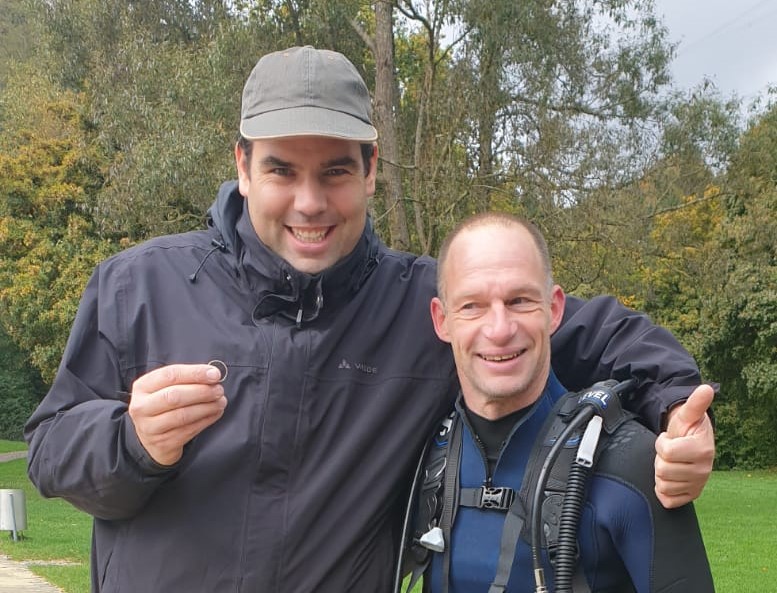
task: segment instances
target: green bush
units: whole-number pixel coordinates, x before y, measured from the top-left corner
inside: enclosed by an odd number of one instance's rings
[[[26,360],[24,356],[15,346],[5,332],[0,329],[0,408],[2,412],[0,416],[0,439],[21,440],[24,423],[33,411],[46,390],[39,376],[32,368]]]
[[[721,394],[721,401],[714,403],[716,423],[716,469],[738,469],[742,470],[775,467],[777,463],[777,437],[772,428],[775,422],[774,414],[764,410],[751,409],[732,398],[726,398]]]

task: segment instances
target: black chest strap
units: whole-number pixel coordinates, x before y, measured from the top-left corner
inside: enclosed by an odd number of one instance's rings
[[[524,520],[526,513],[521,497],[516,497],[509,509],[505,517],[500,545],[500,550],[495,577],[487,593],[503,593],[506,589],[513,565],[516,547],[524,527]]]
[[[445,544],[442,560],[442,588],[441,593],[448,593],[450,570],[450,558],[451,554],[450,547],[452,526],[455,516],[458,504],[459,478],[459,467],[462,443],[461,432],[461,422],[454,418],[447,449],[445,474],[443,486],[443,503],[440,521],[440,527],[443,533]]]
[[[405,516],[406,527],[411,523],[413,528],[403,532],[398,564],[395,576],[394,593],[401,593],[402,576],[410,572],[411,576],[405,591],[409,593],[425,573],[431,561],[431,552],[445,552],[450,535],[451,526],[455,517],[457,502],[455,498],[446,513],[448,518],[447,537],[441,528],[444,499],[443,493],[444,489],[443,480],[449,475],[445,471],[451,457],[451,447],[453,446],[454,426],[458,424],[458,414],[453,410],[448,416],[442,419],[435,434],[425,447],[419,462]],[[459,442],[453,449],[460,452],[460,429],[455,435]],[[458,474],[458,454],[452,465],[456,467],[455,478]],[[424,583],[423,591],[427,592],[429,588],[428,579]],[[451,487],[451,491],[455,493],[455,488]]]

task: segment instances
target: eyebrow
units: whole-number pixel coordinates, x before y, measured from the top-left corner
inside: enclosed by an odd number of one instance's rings
[[[281,159],[273,156],[268,156],[261,160],[260,165],[267,167],[272,167],[291,168],[292,164]]]
[[[345,167],[356,166],[357,164],[356,160],[350,156],[343,156],[327,161],[322,164],[322,168],[341,167]]]
[[[326,161],[321,164],[321,168],[342,167],[352,167],[357,165],[356,161],[352,156],[345,156],[339,157]],[[286,161],[274,156],[270,155],[261,160],[260,165],[264,167],[294,168],[293,163]]]

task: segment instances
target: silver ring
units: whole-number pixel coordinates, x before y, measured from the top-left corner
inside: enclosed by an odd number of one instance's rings
[[[223,383],[227,376],[228,372],[228,367],[223,361],[219,360],[212,360],[208,362],[208,365],[218,368],[221,374],[221,378],[219,379],[219,383]]]

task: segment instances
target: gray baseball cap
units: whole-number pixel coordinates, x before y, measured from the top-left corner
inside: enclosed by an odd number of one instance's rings
[[[377,139],[377,129],[372,125],[370,97],[365,83],[352,63],[339,52],[306,47],[295,47],[265,55],[258,62],[252,71],[243,89],[240,130],[242,136],[250,140],[312,135],[340,138],[362,142],[371,142]]]

